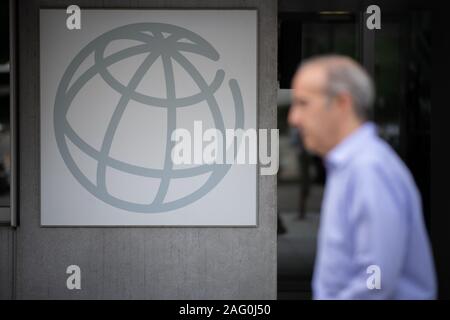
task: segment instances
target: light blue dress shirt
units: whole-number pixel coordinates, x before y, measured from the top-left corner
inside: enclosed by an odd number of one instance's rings
[[[370,122],[366,122],[329,152],[325,158],[327,176],[318,237],[318,249],[315,264],[313,280],[313,298],[318,299],[433,299],[436,295],[436,283],[433,259],[430,246],[423,219],[420,195],[408,169],[388,144],[378,137],[375,125]],[[372,265],[379,266],[380,289],[374,288],[366,283],[374,284],[373,279],[378,274],[367,268]]]

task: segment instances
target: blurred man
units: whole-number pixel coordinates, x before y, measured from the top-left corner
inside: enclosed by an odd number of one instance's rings
[[[436,282],[430,246],[423,220],[420,195],[408,169],[388,144],[378,137],[375,125],[367,120],[374,97],[373,83],[367,73],[353,60],[344,56],[330,55],[310,59],[301,65],[293,78],[292,89],[292,104],[289,114],[289,123],[299,129],[306,148],[322,157],[327,171],[327,179],[322,208],[318,240],[318,246],[312,286],[314,299],[434,299],[436,294]]]

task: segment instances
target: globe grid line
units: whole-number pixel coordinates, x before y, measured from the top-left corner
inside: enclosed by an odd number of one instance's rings
[[[120,99],[116,107],[110,120],[106,131],[103,140],[97,163],[97,188],[99,188],[101,192],[108,192],[106,186],[106,166],[104,158],[108,156],[111,148],[115,133],[126,109],[130,100],[129,94],[123,94]],[[159,57],[159,53],[153,51],[147,56],[142,64],[138,68],[131,79],[127,87],[128,90],[135,90],[146,73],[151,66]],[[95,56],[96,62],[99,57],[99,51],[95,51]]]
[[[153,204],[159,204],[163,202],[168,190],[171,178],[171,172],[173,169],[173,163],[171,157],[171,151],[173,147],[173,142],[171,139],[171,134],[176,128],[176,108],[173,107],[171,102],[176,99],[174,74],[173,70],[173,66],[170,55],[162,53],[161,57],[163,64],[164,75],[166,84],[167,114],[167,127],[166,142],[164,166],[162,178],[156,195],[152,203]],[[154,36],[163,37],[159,33]]]

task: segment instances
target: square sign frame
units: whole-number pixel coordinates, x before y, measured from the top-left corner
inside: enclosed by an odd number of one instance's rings
[[[182,10],[82,9],[80,13],[81,29],[69,29],[66,23],[70,16],[65,9],[40,9],[40,58],[41,226],[258,226],[258,164],[175,165],[167,153],[174,144],[169,135],[176,128],[186,129],[198,142],[198,128],[223,130],[230,129],[258,129],[258,84],[257,67],[258,47],[257,10]]]

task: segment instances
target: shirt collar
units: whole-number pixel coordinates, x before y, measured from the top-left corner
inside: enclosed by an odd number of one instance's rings
[[[362,146],[366,143],[368,138],[375,136],[377,134],[377,130],[376,125],[372,122],[368,121],[361,125],[361,126],[348,136],[331,150],[330,150],[325,157],[325,165],[327,170],[336,168],[341,166],[349,162],[359,151]]]

